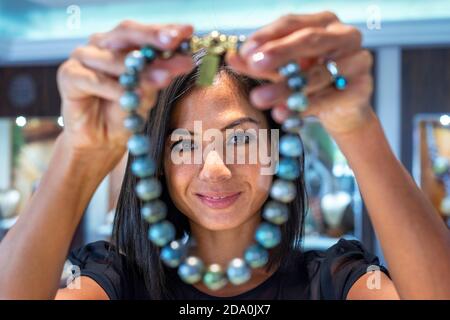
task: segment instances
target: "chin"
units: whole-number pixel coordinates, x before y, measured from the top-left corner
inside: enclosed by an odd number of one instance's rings
[[[236,208],[228,210],[219,210],[203,209],[196,212],[201,212],[201,216],[197,216],[195,220],[196,220],[197,224],[201,225],[203,228],[214,231],[221,231],[228,230],[236,228],[245,223],[248,218],[248,214],[244,214],[247,212],[241,208]]]

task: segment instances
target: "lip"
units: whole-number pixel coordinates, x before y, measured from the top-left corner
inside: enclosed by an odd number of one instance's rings
[[[203,194],[197,193],[195,194],[202,202],[204,204],[211,208],[216,209],[223,209],[228,207],[232,205],[238,199],[241,194],[241,192],[235,192],[233,193],[201,193]]]

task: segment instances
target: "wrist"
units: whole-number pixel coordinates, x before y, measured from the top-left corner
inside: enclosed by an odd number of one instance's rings
[[[375,161],[389,157],[395,157],[385,136],[381,123],[372,108],[368,113],[367,116],[362,124],[353,130],[345,132],[337,133],[332,135],[341,150],[350,163],[355,161],[360,162]]]
[[[62,165],[64,166],[63,171],[74,178],[78,177],[86,181],[85,179],[99,183],[116,165],[122,158],[125,153],[126,148],[122,147],[118,147],[85,148],[78,148],[72,143],[70,137],[63,132],[58,137],[56,141],[53,158],[57,158],[55,166]]]

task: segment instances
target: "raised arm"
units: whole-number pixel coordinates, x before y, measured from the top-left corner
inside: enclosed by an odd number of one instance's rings
[[[100,182],[123,156],[129,134],[123,127],[123,121],[126,113],[121,110],[118,101],[123,92],[117,81],[118,76],[124,72],[123,60],[126,52],[132,48],[150,44],[162,49],[173,49],[184,39],[192,34],[192,26],[170,25],[146,25],[126,20],[110,32],[93,35],[88,45],[76,49],[69,60],[63,63],[58,72],[58,85],[62,100],[62,112],[64,119],[64,131],[58,138],[48,171],[44,174],[41,183],[14,226],[0,243],[0,299],[50,299],[55,297],[63,266],[72,237],[91,196]],[[141,116],[146,117],[156,98],[157,90],[167,85],[176,76],[192,69],[192,59],[186,56],[176,55],[168,60],[156,60],[150,69],[144,71],[144,76],[141,80],[139,89],[142,93]],[[83,287],[84,293],[79,290],[64,291],[58,298],[81,298],[92,297],[105,298],[96,285],[85,279],[87,285]]]
[[[430,202],[416,185],[410,175],[394,155],[388,144],[378,119],[373,115],[362,130],[349,134],[335,135],[336,140],[353,170],[373,224],[389,266],[390,272],[396,288],[401,298],[414,299],[450,299],[450,233]]]
[[[361,34],[356,28],[343,24],[331,11],[308,15],[287,15],[255,32],[243,46],[239,54],[228,54],[228,62],[235,68],[251,76],[271,79],[273,83],[258,87],[251,92],[251,98],[254,105],[262,109],[273,108],[272,114],[281,123],[291,112],[286,106],[286,100],[291,93],[285,81],[278,73],[278,68],[292,62],[298,63],[308,77],[308,83],[303,91],[309,97],[308,109],[300,114],[305,117],[312,116],[318,118],[324,127],[336,141],[353,169],[372,221],[388,262],[395,288],[386,276],[383,280],[382,290],[368,290],[363,278],[355,284],[350,293],[351,298],[396,298],[398,293],[401,298],[450,299],[450,233],[430,203],[392,152],[387,142],[380,124],[370,105],[370,98],[373,90],[371,70],[372,58],[369,52],[361,47]],[[348,79],[346,90],[338,90],[332,87],[332,79],[324,63],[328,59],[333,59],[342,75]]]

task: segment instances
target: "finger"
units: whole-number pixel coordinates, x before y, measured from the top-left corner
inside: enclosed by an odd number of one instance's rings
[[[251,35],[241,48],[240,53],[243,57],[247,57],[254,53],[257,48],[269,41],[286,36],[294,31],[308,27],[325,27],[330,23],[338,21],[337,17],[334,13],[327,11],[315,14],[299,15],[292,14],[283,16],[274,22],[260,29]]]
[[[90,45],[82,46],[77,48],[72,52],[71,57],[78,60],[85,66],[92,69],[117,77],[121,74],[125,72],[125,68],[124,63],[125,54],[120,52],[116,52],[109,50],[103,49],[96,46]]]
[[[182,40],[189,38],[192,35],[193,29],[191,25],[177,25],[173,24],[159,25],[154,25],[142,24],[131,20],[127,20],[120,23],[117,27],[110,31],[105,33],[95,34],[90,39],[90,43],[100,47],[115,50],[122,50],[145,45],[151,45],[163,50],[172,50],[176,48]]]
[[[271,115],[274,121],[280,124],[282,124],[284,120],[294,113],[289,110],[288,110],[285,104],[281,104],[276,106],[271,110]]]
[[[194,63],[192,57],[178,54],[169,59],[158,59],[150,66],[143,72],[142,76],[143,80],[148,82],[158,88],[163,88],[167,86],[174,78],[180,75],[190,72],[194,68]]]
[[[123,62],[125,55],[124,53],[117,52],[90,45],[77,48],[72,54],[72,58],[78,59],[84,66],[107,74],[111,76],[118,77],[125,72],[124,62]],[[174,77],[187,72],[193,68],[193,62],[192,58],[184,55],[177,54],[169,59],[157,59],[143,71],[144,79],[151,82],[154,85],[159,88],[166,86]]]
[[[355,51],[361,47],[361,34],[356,28],[346,25],[340,24],[331,29],[319,28],[306,28],[295,32],[283,38],[268,42],[247,60],[250,69],[267,72],[276,70],[290,61],[308,57],[327,57],[334,53],[333,56],[337,58],[336,53],[338,49],[341,55],[346,53]]]
[[[274,82],[278,82],[283,80],[283,78],[278,71],[261,71],[250,69],[248,65],[244,59],[239,55],[234,52],[227,52],[225,57],[227,64],[232,68],[239,73],[245,74],[254,78],[268,80]],[[300,66],[302,70],[307,70],[312,66],[317,63],[318,58],[303,58],[295,60]]]
[[[292,92],[288,87],[284,79],[276,83],[262,85],[252,90],[250,94],[250,98],[253,105],[261,109],[266,109],[278,104],[285,102]],[[365,50],[361,50],[353,54],[337,60],[336,61],[340,73],[351,82],[352,79],[364,73],[369,73],[372,67],[373,59],[369,51]],[[313,95],[331,86],[333,79],[329,72],[323,64],[316,64],[307,71],[305,73],[309,83],[304,87],[303,92],[308,96]]]
[[[156,101],[157,95],[158,90],[153,86],[152,86],[147,83],[142,83],[137,91],[140,97],[140,102],[139,107],[136,111],[136,113],[143,117],[146,121],[149,115],[149,111],[154,107]],[[123,126],[123,122],[125,118],[129,116],[129,112],[124,111],[123,109],[119,107],[118,102],[114,104],[108,104],[104,105],[105,109],[105,116],[107,120],[109,126],[120,132],[124,132],[130,134]]]
[[[79,61],[75,59],[70,59],[61,65],[58,71],[58,82],[63,99],[65,98],[74,100],[88,98],[86,97],[96,96],[107,100],[114,101],[119,99],[123,92],[123,89],[116,80],[98,71],[87,68]]]
[[[369,74],[361,74],[348,84],[346,90],[342,91],[337,91],[330,87],[310,97],[308,109],[300,114],[303,117],[316,117],[327,123],[332,123],[340,119],[353,118],[349,113],[360,113],[355,109],[363,105],[368,105],[373,89],[373,77]],[[336,112],[340,114],[336,118]],[[337,120],[332,120],[334,116]]]

